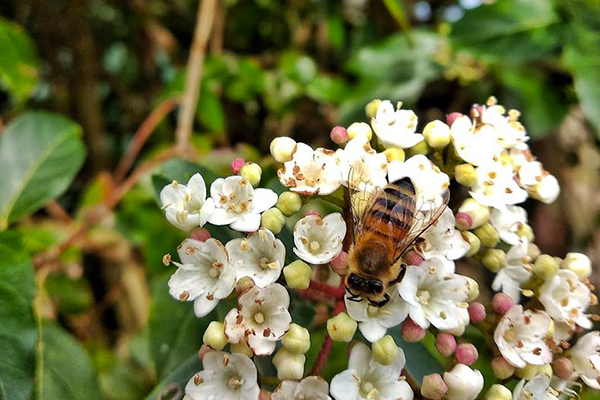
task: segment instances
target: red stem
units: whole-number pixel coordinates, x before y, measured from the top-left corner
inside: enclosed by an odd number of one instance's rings
[[[315,280],[311,280],[310,286],[308,290],[312,289],[313,290],[322,293],[330,298],[339,300],[344,298],[345,292],[343,281],[342,277],[342,284],[338,287],[332,286],[328,284]]]

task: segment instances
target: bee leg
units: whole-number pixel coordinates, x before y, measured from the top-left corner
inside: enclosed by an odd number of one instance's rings
[[[384,296],[384,300],[378,302],[370,300],[370,304],[376,307],[382,307],[386,305],[390,300],[390,296],[386,293]]]
[[[351,301],[358,302],[362,301],[362,298],[352,293],[350,290],[346,285],[345,288],[348,294],[351,296],[347,297],[347,299]]]
[[[401,282],[405,276],[407,267],[406,264],[401,264],[401,268],[398,277],[389,283],[391,285]]]

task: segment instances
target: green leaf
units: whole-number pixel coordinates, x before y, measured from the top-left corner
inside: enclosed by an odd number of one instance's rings
[[[225,131],[225,114],[219,97],[211,90],[206,87],[206,85],[202,85],[198,106],[198,116],[199,120],[205,127],[214,132],[221,133]]]
[[[288,51],[283,54],[280,59],[280,67],[281,69],[287,77],[303,85],[310,83],[316,77],[318,70],[316,62],[308,56],[298,53],[292,51]]]
[[[183,392],[187,383],[195,373],[201,371],[202,367],[197,354],[193,354],[179,364],[177,368],[163,379],[155,388],[150,395],[146,396],[146,400],[160,400],[171,397],[164,397],[165,392],[173,394],[175,390],[180,390]]]
[[[332,15],[327,18],[327,30],[329,41],[333,49],[339,50],[343,48],[346,41],[345,32],[344,21],[340,14],[337,13]]]
[[[19,104],[30,97],[38,81],[38,66],[39,62],[33,42],[23,29],[16,24],[5,19],[0,18],[0,80]]]
[[[344,101],[348,91],[348,87],[344,80],[337,77],[329,76],[320,73],[312,82],[310,82],[306,88],[307,95],[317,101],[322,103],[339,104]]]
[[[0,233],[0,368],[0,400],[30,400],[32,395],[34,386],[35,357],[37,334],[37,329],[33,311],[33,301],[35,293],[35,282],[32,264],[16,238],[8,233]]]
[[[423,378],[426,375],[436,373],[443,373],[444,368],[440,362],[436,359],[422,342],[413,343],[404,341],[401,335],[401,327],[399,326],[388,331],[388,332],[394,339],[397,345],[404,350],[406,358],[406,371],[416,383],[420,386]]]
[[[31,112],[22,115],[5,128],[0,138],[0,194],[0,230],[6,229],[9,223],[20,217],[30,214],[62,194],[70,184],[85,159],[85,148],[80,138],[81,132],[79,125],[61,116],[40,112]]]

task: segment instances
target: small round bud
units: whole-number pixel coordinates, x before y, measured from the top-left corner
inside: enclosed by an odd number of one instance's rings
[[[399,351],[399,350],[394,340],[391,335],[387,335],[383,337],[383,338],[372,344],[373,357],[375,361],[383,365],[388,365],[392,364],[395,360]]]
[[[422,140],[422,141],[418,143],[412,147],[408,149],[407,150],[407,151],[410,156],[421,155],[426,155],[430,152],[431,148],[425,140]]]
[[[261,227],[265,228],[269,230],[274,234],[279,234],[285,225],[285,218],[283,214],[279,209],[274,207],[265,211],[261,217]]]
[[[573,372],[573,363],[568,359],[563,357],[555,360],[552,365],[554,373],[557,377],[563,380],[568,380],[571,376]]]
[[[276,206],[285,216],[289,217],[296,213],[301,209],[302,205],[302,199],[297,193],[286,191],[279,196]]]
[[[477,349],[473,344],[469,343],[461,343],[456,349],[455,357],[457,362],[470,366],[476,361],[478,357],[478,353]]]
[[[205,355],[210,352],[215,350],[209,346],[205,344],[203,344],[200,349],[198,353],[198,357],[200,361],[201,362],[202,362]]]
[[[249,290],[255,286],[255,283],[251,277],[245,276],[238,280],[235,287],[236,294],[241,295]]]
[[[491,365],[493,373],[495,377],[502,380],[510,378],[514,374],[515,370],[514,366],[510,364],[501,356],[497,356],[492,360]]]
[[[514,302],[511,297],[503,293],[496,293],[492,300],[492,307],[495,312],[500,315],[504,315],[514,304]]]
[[[470,113],[471,117],[475,119],[481,117],[483,113],[484,107],[482,106],[476,105],[471,108]]]
[[[482,303],[478,302],[474,302],[469,305],[468,309],[470,320],[472,323],[476,323],[484,321],[486,317],[486,311],[485,307]]]
[[[347,127],[347,132],[350,140],[351,140],[358,136],[362,136],[367,138],[367,140],[372,140],[372,132],[371,128],[367,123],[361,122],[356,122]]]
[[[533,228],[529,225],[524,223],[520,223],[518,228],[516,232],[519,237],[523,237],[527,239],[530,243],[534,240],[535,236],[533,230]]]
[[[463,202],[459,208],[458,212],[467,214],[472,218],[472,223],[469,229],[473,229],[479,227],[484,224],[489,220],[490,215],[490,211],[489,207],[483,205],[470,197]]]
[[[529,243],[528,249],[528,253],[529,257],[533,260],[535,260],[541,255],[541,251],[537,245],[533,243]]]
[[[228,340],[224,332],[224,323],[217,321],[212,321],[207,328],[204,333],[203,338],[203,343],[207,345],[216,350],[222,350],[225,346],[227,344]]]
[[[394,148],[389,148],[385,150],[384,151],[384,155],[385,154],[388,161],[389,162],[395,161],[399,161],[404,162],[406,156],[404,150],[400,148],[398,148],[392,147]]]
[[[473,224],[473,219],[469,214],[461,212],[458,212],[455,217],[455,226],[460,230],[465,231],[470,230]]]
[[[465,240],[469,243],[471,247],[465,255],[465,256],[469,257],[474,255],[479,252],[481,246],[481,242],[479,238],[473,233],[469,231],[468,231],[461,232],[462,235]]]
[[[264,389],[261,389],[259,393],[259,395],[258,400],[271,400],[272,398],[272,392],[269,391]],[[185,398],[182,400],[186,400]]]
[[[302,378],[304,374],[304,365],[307,358],[302,354],[298,354],[290,352],[284,347],[277,352],[272,361],[277,371],[278,380],[298,380]]]
[[[464,186],[468,187],[472,187],[476,183],[477,179],[477,173],[475,167],[470,164],[462,164],[455,167],[455,178],[458,183]]]
[[[252,351],[245,341],[240,341],[239,343],[235,344],[230,344],[230,349],[231,353],[238,353],[243,354],[251,358],[254,355]]]
[[[436,337],[435,346],[439,353],[444,357],[450,357],[455,352],[457,347],[457,343],[455,337],[448,333],[439,333]]]
[[[346,144],[348,142],[349,138],[348,132],[344,127],[340,126],[335,126],[331,131],[330,136],[331,140],[335,143],[341,146]]]
[[[426,333],[424,329],[418,325],[411,319],[407,318],[403,323],[401,329],[401,334],[403,339],[408,342],[417,342],[423,339]]]
[[[450,134],[450,129],[448,125],[443,122],[438,120],[435,120],[430,122],[424,127],[423,132],[424,137],[427,142],[432,148],[439,149],[443,148],[449,144],[451,139]]]
[[[251,162],[247,162],[240,170],[239,175],[248,180],[252,186],[256,188],[259,184],[261,179],[262,174],[262,170],[260,166],[256,163]]]
[[[239,175],[240,172],[242,167],[246,164],[246,161],[245,160],[241,158],[238,158],[231,162],[230,166],[231,170],[234,175]]]
[[[478,298],[480,293],[479,289],[479,285],[478,282],[471,278],[467,276],[465,276],[466,281],[467,280],[468,287],[467,296],[468,294],[467,301],[470,302]]]
[[[304,216],[308,216],[312,215],[316,216],[320,216],[320,213],[316,210],[307,210],[304,215]]]
[[[507,265],[506,253],[502,250],[498,249],[489,249],[484,252],[482,259],[482,264],[492,272],[496,273],[498,272]]]
[[[282,163],[291,160],[294,152],[296,151],[296,142],[294,139],[287,137],[276,137],[270,144],[270,152],[274,159],[278,162]]]
[[[198,241],[203,242],[211,238],[211,234],[210,233],[207,229],[203,228],[196,228],[192,230],[191,234],[191,238]]]
[[[347,252],[343,251],[337,256],[337,257],[332,260],[330,264],[333,271],[337,274],[341,276],[343,276],[347,275],[348,256],[349,256]]]
[[[427,399],[436,400],[440,400],[444,397],[448,390],[448,387],[441,375],[436,373],[424,376],[423,379],[421,389],[421,394]]]
[[[368,119],[374,118],[376,115],[378,109],[382,102],[382,100],[378,99],[374,99],[366,105],[365,110],[366,115]]]
[[[499,240],[499,234],[497,230],[489,223],[485,223],[479,227],[474,230],[475,235],[480,239],[482,245],[489,248],[493,248],[498,244]]]
[[[327,331],[332,340],[336,341],[345,342],[350,342],[354,336],[357,328],[357,322],[350,317],[347,313],[342,312],[327,321]]]
[[[591,274],[592,269],[590,260],[585,254],[572,252],[568,253],[561,265],[562,268],[571,270],[581,279],[587,279]]]
[[[542,374],[549,376],[552,376],[553,371],[552,368],[551,364],[543,364],[545,365],[538,366],[538,371],[535,375]]]
[[[287,285],[291,289],[307,289],[310,285],[310,279],[312,271],[311,267],[308,264],[301,260],[297,260],[284,267],[283,272]]]
[[[463,116],[463,114],[456,112],[452,112],[454,113],[451,113],[446,116],[446,121],[447,125],[451,127],[454,122],[457,119],[462,116]]]
[[[302,354],[306,353],[310,347],[310,335],[309,330],[297,324],[292,323],[287,333],[282,337],[281,342],[284,347],[288,350],[293,353],[297,353]]]
[[[410,251],[407,255],[405,259],[406,264],[410,266],[419,266],[424,260],[422,256],[418,253],[414,251]]]
[[[529,380],[531,379],[538,374],[539,370],[539,366],[531,365],[532,364],[528,364],[523,368],[516,368],[515,371],[515,375],[519,378]]]
[[[559,264],[554,257],[546,254],[541,254],[543,255],[538,256],[533,266],[533,271],[536,276],[545,281],[551,279],[557,273],[559,268]]]
[[[490,387],[485,396],[483,400],[512,400],[513,396],[512,392],[504,386],[500,384],[495,384]]]

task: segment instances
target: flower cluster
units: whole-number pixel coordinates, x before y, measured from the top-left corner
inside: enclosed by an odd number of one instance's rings
[[[204,334],[203,369],[191,378],[185,390],[188,399],[258,399],[413,400],[416,389],[426,399],[473,400],[480,397],[485,382],[482,373],[472,367],[479,357],[479,350],[466,339],[467,328],[476,329],[496,347],[488,352],[498,355],[490,360],[496,380],[484,396],[485,400],[558,399],[561,394],[575,395],[581,383],[600,390],[600,332],[590,332],[575,340],[582,329],[591,329],[596,316],[588,314],[588,308],[598,302],[587,279],[591,273],[591,261],[581,253],[570,253],[563,259],[542,253],[534,243],[534,234],[522,203],[530,198],[551,204],[560,194],[559,182],[534,158],[527,144],[528,137],[516,110],[504,110],[492,97],[486,104],[473,106],[468,115],[452,113],[443,121],[431,121],[419,131],[418,115],[388,101],[375,100],[365,107],[369,121],[332,129],[330,137],[339,149],[314,148],[283,136],[271,141],[272,159],[281,164],[274,179],[286,188],[281,194],[260,186],[263,175],[260,165],[239,159],[232,163],[232,176],[212,181],[208,198],[204,178],[196,173],[186,184],[175,182],[165,187],[159,196],[169,223],[192,234],[177,248],[178,262],[165,255],[164,262],[178,267],[169,281],[169,291],[176,300],[193,301],[196,316],[206,319],[223,298],[238,302],[221,320],[212,320]],[[388,184],[409,179],[414,189],[414,209],[407,236],[415,232],[396,264],[387,267],[398,275],[384,280],[359,262],[352,265],[357,229],[383,229],[365,226],[360,216]],[[436,336],[430,349],[445,358],[446,373],[415,376],[409,367],[421,361],[407,358],[399,342],[421,342],[428,334]],[[458,272],[466,258],[495,274],[491,287],[496,293],[488,307],[479,301],[478,282]],[[327,382],[320,376],[328,359],[333,341],[352,342],[346,369]],[[372,302],[366,295],[351,293],[347,283],[356,272],[381,283],[382,302]],[[294,321],[293,307],[298,302],[315,304],[316,314],[310,330]],[[326,329],[327,333],[310,373],[304,374],[313,329]],[[244,235],[221,243],[202,226],[226,225]],[[465,187],[455,209],[446,206],[448,191]],[[316,198],[331,203],[327,216],[309,207]],[[277,376],[265,376],[257,361],[266,355]],[[401,222],[386,213],[389,227]],[[504,385],[517,377],[516,386]]]

